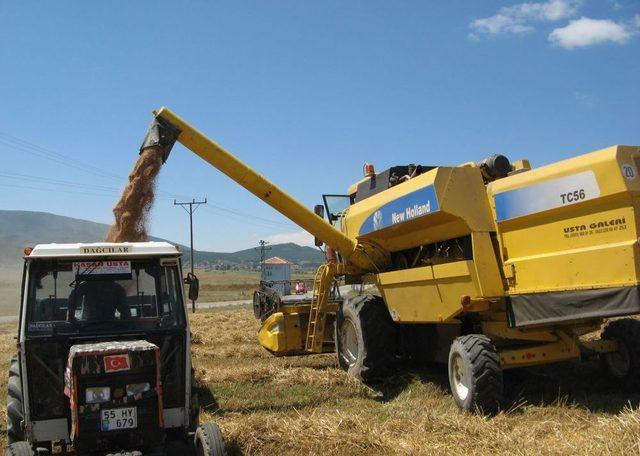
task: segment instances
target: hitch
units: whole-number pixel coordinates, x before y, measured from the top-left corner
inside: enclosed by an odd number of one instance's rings
[[[168,121],[156,115],[147,132],[140,148],[140,155],[145,150],[151,147],[161,147],[163,155],[162,160],[164,164],[168,158],[171,150],[181,132],[180,130]]]

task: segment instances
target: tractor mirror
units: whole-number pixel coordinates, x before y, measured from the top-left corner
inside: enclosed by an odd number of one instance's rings
[[[324,219],[324,206],[322,205],[315,205],[314,208],[314,213],[320,217],[320,218]],[[316,237],[314,239],[314,245],[318,247],[322,247],[324,243],[323,242],[323,241]]]
[[[196,301],[199,295],[199,280],[193,273],[188,273],[186,278],[185,283],[189,285],[188,290],[188,296],[189,300]]]

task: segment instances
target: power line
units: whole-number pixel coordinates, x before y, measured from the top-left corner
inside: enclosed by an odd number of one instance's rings
[[[15,136],[0,132],[0,144],[4,144],[52,161],[61,165],[85,172],[92,175],[116,180],[120,182],[125,181],[125,178],[91,165],[82,162],[74,158],[51,150]],[[291,227],[296,226],[291,223],[272,220],[235,210],[216,204],[210,203],[215,209],[242,217],[246,217],[252,220],[259,220],[267,224]],[[92,184],[82,184],[58,180],[58,182],[53,182],[53,179],[34,176],[29,177],[43,181],[48,180],[56,184],[61,183],[85,188],[90,185],[95,189],[100,186]],[[188,199],[185,195],[176,194],[161,190],[157,190],[158,195],[162,195],[168,198],[177,199]],[[123,190],[102,186],[109,191],[120,192]],[[17,175],[15,176],[27,177],[27,175]],[[4,173],[6,177],[13,178],[6,175],[11,173]],[[260,223],[255,225],[262,226]]]
[[[250,224],[251,223],[257,226],[261,226],[271,228],[281,228],[285,227],[292,228],[296,226],[291,223],[285,222],[280,222],[256,216],[249,214],[231,210],[218,206],[211,204],[212,207],[205,207],[205,210],[216,213],[223,212],[226,214],[232,214],[224,216],[231,219],[240,220],[238,217],[246,218],[251,220]]]
[[[0,181],[0,186],[8,188],[12,188],[30,190],[52,193],[61,193],[79,196],[86,196],[113,197],[118,195],[122,191],[116,188],[103,186],[92,184],[87,184],[16,173],[4,173],[0,172],[0,179],[9,179],[18,183],[4,183]],[[277,228],[284,224],[270,221],[260,218],[263,222],[256,221],[253,216],[243,214],[238,212],[237,216],[233,215],[228,215],[224,212],[224,208],[218,209],[218,205],[211,208],[205,208],[210,212],[218,216],[223,214],[225,219],[234,220],[242,223],[270,229]]]
[[[113,197],[113,195],[104,193],[102,194],[87,192],[82,192],[70,190],[66,190],[58,188],[48,188],[28,186],[17,184],[6,184],[0,183],[0,186],[8,188],[16,188],[30,190],[43,191],[49,193],[51,192],[71,194],[75,196],[90,196],[109,197]]]

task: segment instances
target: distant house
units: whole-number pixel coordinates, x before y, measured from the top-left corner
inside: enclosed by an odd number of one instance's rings
[[[263,265],[262,272],[262,280],[270,282],[274,282],[273,288],[277,290],[282,296],[290,294],[291,267],[291,263],[288,261],[279,257],[273,257],[266,260]]]

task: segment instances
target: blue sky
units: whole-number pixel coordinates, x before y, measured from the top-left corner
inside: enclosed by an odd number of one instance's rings
[[[4,1],[0,3],[0,209],[38,210],[109,223],[112,209],[155,109],[165,104],[310,207],[319,202],[321,193],[340,193],[360,177],[363,162],[373,162],[379,169],[412,162],[452,165],[500,152],[514,159],[528,157],[535,166],[614,144],[640,144],[640,2],[627,0],[552,0],[526,3],[490,1],[293,1],[165,2],[161,1],[59,2]],[[207,197],[211,203],[195,214],[196,248],[227,252],[252,246],[260,239],[303,241],[301,230],[182,147],[176,146],[161,174],[151,225],[152,234],[181,242],[188,242],[188,215],[172,204],[174,198]]]

